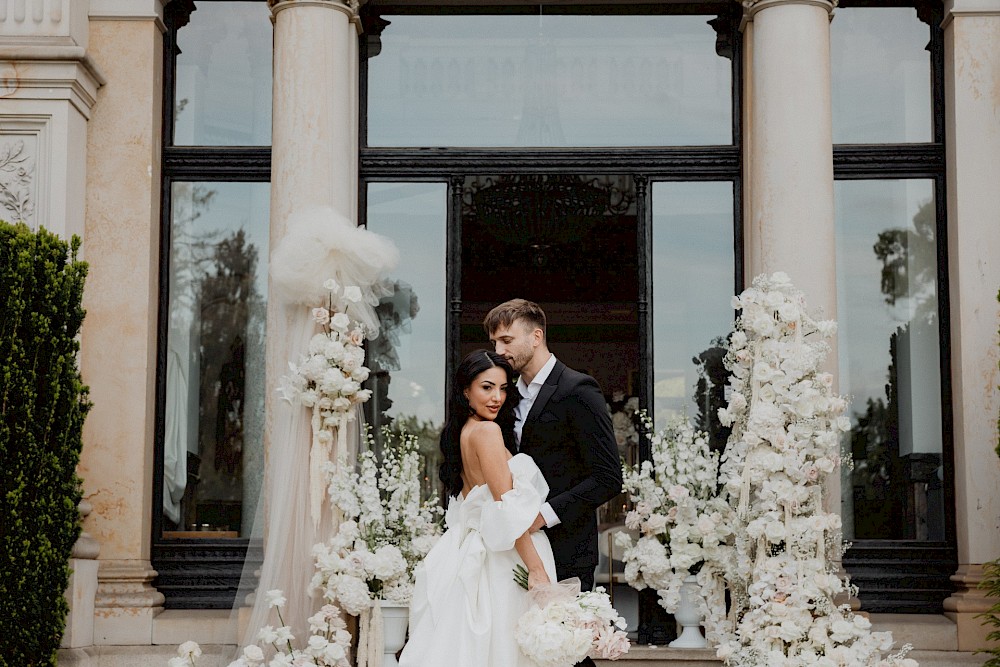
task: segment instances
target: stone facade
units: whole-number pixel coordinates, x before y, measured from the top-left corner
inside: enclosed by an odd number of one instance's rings
[[[86,423],[80,473],[85,482],[85,529],[97,544],[84,543],[71,592],[73,610],[63,663],[86,665],[143,665],[165,662],[175,644],[190,638],[206,644],[231,644],[235,636],[224,612],[163,610],[163,596],[151,585],[156,573],[150,565],[160,238],[164,0],[0,0],[0,192],[5,193],[1,215],[84,238],[83,257],[90,263],[80,365],[95,405]],[[945,19],[948,247],[951,321],[958,570],[944,616],[881,616],[875,621],[927,651],[925,664],[965,664],[956,652],[981,648],[985,631],[974,617],[989,605],[977,588],[983,563],[1000,556],[1000,462],[994,454],[1000,410],[996,291],[1000,284],[1000,109],[1000,0],[946,0]],[[833,186],[829,61],[832,4],[826,0],[754,0],[745,3],[744,143],[746,276],[780,269],[808,280],[799,285],[830,317],[836,314],[836,267],[833,255]],[[274,54],[271,208],[271,248],[287,231],[287,219],[302,207],[324,204],[355,215],[357,199],[358,5],[334,0],[271,0]],[[285,313],[268,311],[267,367],[272,373],[286,362],[281,332],[291,325]],[[636,664],[655,664],[668,656],[634,655]],[[685,656],[696,664],[712,664],[705,656]]]

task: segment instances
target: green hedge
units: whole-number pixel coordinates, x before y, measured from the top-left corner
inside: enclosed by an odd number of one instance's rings
[[[84,316],[81,302],[87,266],[77,259],[79,238],[68,242],[45,230],[33,231],[25,225],[0,222],[0,449],[0,666],[21,667],[56,664],[56,653],[64,628],[68,606],[64,596],[70,573],[67,561],[80,532],[78,509],[82,489],[75,473],[80,454],[82,425],[90,405],[76,363],[79,344],[76,338]]]

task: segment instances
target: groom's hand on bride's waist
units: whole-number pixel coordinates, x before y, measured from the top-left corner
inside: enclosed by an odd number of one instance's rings
[[[539,513],[529,529],[529,532],[536,532],[547,525],[545,519],[541,513]]]

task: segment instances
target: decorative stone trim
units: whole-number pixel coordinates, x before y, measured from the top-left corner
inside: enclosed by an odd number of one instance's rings
[[[34,228],[48,220],[46,208],[49,200],[48,165],[51,159],[50,131],[51,117],[40,115],[25,116],[0,115],[0,218],[15,221],[22,221]]]
[[[55,47],[35,44],[31,45],[0,45],[0,99],[61,99],[70,101],[84,117],[89,119],[91,110],[96,102],[97,89],[106,82],[96,65],[82,47],[72,46]]]
[[[81,3],[77,0],[34,0],[30,2],[12,2],[5,0],[0,3],[0,33],[6,38],[24,40],[43,39],[87,46],[88,27]]]
[[[945,14],[942,23],[942,28],[947,27],[955,17],[1000,17],[1000,0],[945,0],[944,5]]]
[[[122,21],[153,21],[161,32],[166,32],[166,27],[164,21],[164,6],[171,0],[90,0],[89,17],[91,21],[103,20]]]

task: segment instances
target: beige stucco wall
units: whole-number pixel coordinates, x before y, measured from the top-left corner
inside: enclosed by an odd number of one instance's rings
[[[149,565],[153,464],[159,244],[162,33],[152,20],[98,20],[90,25],[90,53],[109,81],[101,90],[88,130],[87,207],[85,230],[86,254],[91,266],[84,303],[88,313],[82,331],[81,369],[94,405],[85,425],[83,453],[80,468],[86,496],[94,507],[84,526],[101,544],[96,643],[147,644],[151,642],[151,619],[163,597],[148,585],[153,575]]]

